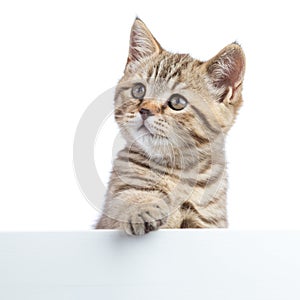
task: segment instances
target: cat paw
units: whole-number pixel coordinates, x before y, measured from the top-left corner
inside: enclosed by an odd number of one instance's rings
[[[141,207],[136,207],[129,209],[128,216],[128,222],[123,223],[123,227],[126,233],[130,235],[141,235],[157,230],[161,226],[166,223],[168,214],[168,207],[166,203],[162,201],[158,203],[145,204]]]

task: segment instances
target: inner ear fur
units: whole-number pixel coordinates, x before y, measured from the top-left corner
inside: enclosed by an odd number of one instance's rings
[[[239,99],[245,71],[245,56],[241,46],[236,43],[234,43],[227,46],[205,64],[208,81],[211,91],[217,99],[217,101],[233,105],[237,103]]]
[[[154,54],[158,54],[162,51],[162,47],[160,45],[154,37],[143,21],[137,17],[134,22],[131,29],[129,49],[127,64],[141,61],[144,58],[150,56]]]

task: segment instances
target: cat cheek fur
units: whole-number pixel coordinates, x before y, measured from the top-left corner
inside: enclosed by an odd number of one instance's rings
[[[227,191],[227,179],[224,146],[224,137],[233,124],[239,108],[242,103],[242,90],[245,67],[245,57],[242,49],[236,42],[227,46],[211,59],[206,62],[202,62],[186,54],[173,54],[163,49],[143,22],[137,17],[131,29],[129,52],[124,74],[115,90],[115,118],[126,141],[126,147],[119,152],[114,162],[102,215],[95,227],[99,229],[123,229],[127,234],[140,235],[162,228],[217,228],[227,227],[226,195]],[[189,101],[184,109],[177,111],[168,106],[168,100],[174,94],[181,94]],[[146,89],[145,97],[141,99],[133,99],[131,88],[138,82],[142,82]]]

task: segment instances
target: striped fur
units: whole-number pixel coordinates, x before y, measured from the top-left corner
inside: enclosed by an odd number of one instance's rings
[[[124,229],[128,234],[139,235],[161,228],[206,228],[227,227],[226,199],[227,181],[224,148],[224,137],[232,125],[242,101],[241,92],[245,66],[245,59],[241,47],[235,43],[229,45],[209,61],[202,62],[186,54],[173,54],[164,50],[141,20],[137,18],[132,27],[128,60],[124,74],[115,91],[115,118],[127,143],[126,147],[118,155],[113,167],[102,215],[95,228]],[[173,110],[168,101],[172,95],[180,95],[187,100],[187,105],[181,110]],[[140,99],[133,95],[132,88],[139,82],[145,87],[145,95]]]

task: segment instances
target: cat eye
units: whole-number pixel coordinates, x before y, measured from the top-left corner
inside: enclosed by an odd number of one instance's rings
[[[168,101],[168,105],[171,109],[176,110],[181,110],[185,108],[187,104],[187,100],[182,96],[178,94],[173,94]]]
[[[141,99],[145,96],[146,90],[146,88],[142,83],[138,83],[134,85],[132,89],[132,96],[136,99]]]

